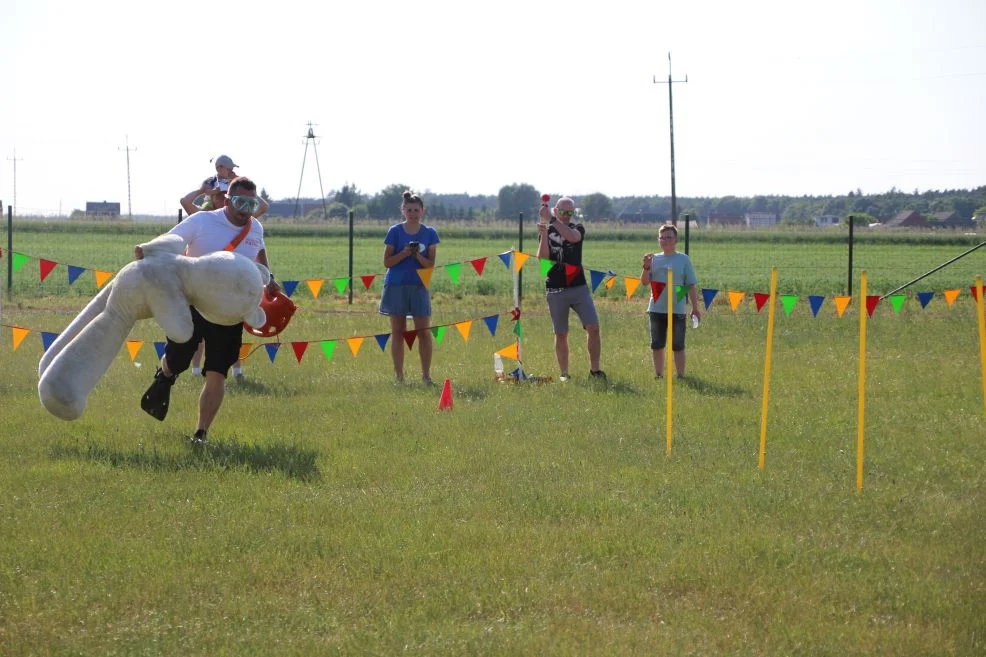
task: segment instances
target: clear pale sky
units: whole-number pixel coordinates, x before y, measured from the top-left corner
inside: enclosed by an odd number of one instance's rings
[[[119,201],[127,214],[127,139],[134,214],[176,214],[179,199],[214,171],[209,159],[225,152],[276,199],[320,194],[313,148],[302,171],[308,121],[314,122],[322,184],[327,193],[349,181],[370,195],[395,182],[440,193],[496,194],[502,185],[524,182],[552,194],[670,195],[668,85],[668,52],[673,58],[673,85],[677,196],[820,195],[977,187],[986,184],[986,7],[984,0],[833,0],[823,3],[717,0],[684,2],[512,0],[484,3],[455,1],[243,2],[228,5],[184,0],[156,3],[113,0],[0,0],[0,157],[0,201],[13,202],[15,161],[18,214],[66,214],[90,201]]]

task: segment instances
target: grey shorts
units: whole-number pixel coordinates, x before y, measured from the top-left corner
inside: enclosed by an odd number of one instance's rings
[[[598,326],[599,321],[591,294],[587,285],[581,285],[574,287],[557,289],[547,289],[546,298],[552,323],[554,334],[559,335],[569,333],[569,309],[574,310],[578,316],[584,328],[592,326]]]

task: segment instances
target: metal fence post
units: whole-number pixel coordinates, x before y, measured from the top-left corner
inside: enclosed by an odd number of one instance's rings
[[[8,218],[7,243],[7,292],[8,300],[11,296],[12,292],[12,225],[12,207],[8,204],[7,211]]]
[[[847,295],[852,297],[853,279],[853,263],[854,241],[854,216],[850,214],[849,217],[848,254],[848,266]]]
[[[349,283],[348,302],[351,306],[353,302],[353,281],[354,259],[354,211],[350,210],[349,215]]]
[[[523,253],[523,236],[524,232],[523,228],[524,224],[524,212],[519,212],[519,222],[518,251]],[[521,304],[523,286],[522,271],[518,269],[518,295],[517,300],[518,308]]]

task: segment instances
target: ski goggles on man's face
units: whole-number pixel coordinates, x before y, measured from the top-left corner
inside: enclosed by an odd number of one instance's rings
[[[235,210],[241,212],[248,212],[252,214],[259,210],[261,206],[261,200],[257,197],[238,195],[233,195],[235,196],[228,197],[230,206]]]

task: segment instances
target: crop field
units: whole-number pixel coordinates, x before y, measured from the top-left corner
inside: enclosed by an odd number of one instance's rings
[[[1,232],[0,444],[0,655],[938,655],[986,655],[986,428],[977,308],[968,288],[986,272],[986,247],[907,288],[899,312],[882,300],[867,322],[864,486],[856,488],[860,299],[838,316],[832,297],[848,294],[848,249],[844,234],[691,232],[690,247],[702,288],[717,291],[697,330],[688,329],[688,377],[673,380],[672,450],[666,451],[667,382],[653,380],[643,288],[627,298],[626,278],[637,278],[642,254],[657,249],[654,230],[588,227],[583,263],[602,277],[594,295],[601,319],[604,383],[589,381],[584,332],[572,321],[572,381],[560,384],[536,258],[524,264],[521,312],[525,370],[553,383],[498,383],[492,376],[492,353],[514,342],[512,273],[499,256],[519,246],[516,226],[437,226],[442,239],[433,276],[434,379],[451,381],[454,406],[438,411],[439,388],[418,382],[416,344],[407,357],[408,384],[394,386],[385,318],[375,311],[382,286],[383,226],[358,226],[353,249],[354,303],[348,303],[349,243],[345,227],[268,225],[268,254],[280,281],[296,281],[298,312],[276,347],[253,342],[243,381],[231,381],[207,450],[189,447],[200,386],[188,372],[176,384],[167,421],[157,422],[138,408],[164,338],[154,321],[139,322],[131,334],[137,352],[121,351],[92,394],[82,418],[66,423],[48,414],[37,399],[37,370],[44,334],[62,331],[96,291],[95,272],[115,272],[131,259],[133,247],[168,228],[164,224],[15,224],[11,253]],[[883,295],[981,243],[983,236],[865,235],[854,245],[853,294],[865,269],[870,295]],[[769,305],[757,310],[753,294],[769,292],[771,267],[778,269],[778,293],[798,296],[789,313],[776,302],[764,469],[758,468]],[[16,252],[19,265],[8,294],[6,270]],[[522,250],[533,257],[537,241],[529,229]],[[826,297],[816,316],[808,296]],[[745,293],[734,310],[729,291]],[[55,264],[41,282],[42,260]]]

